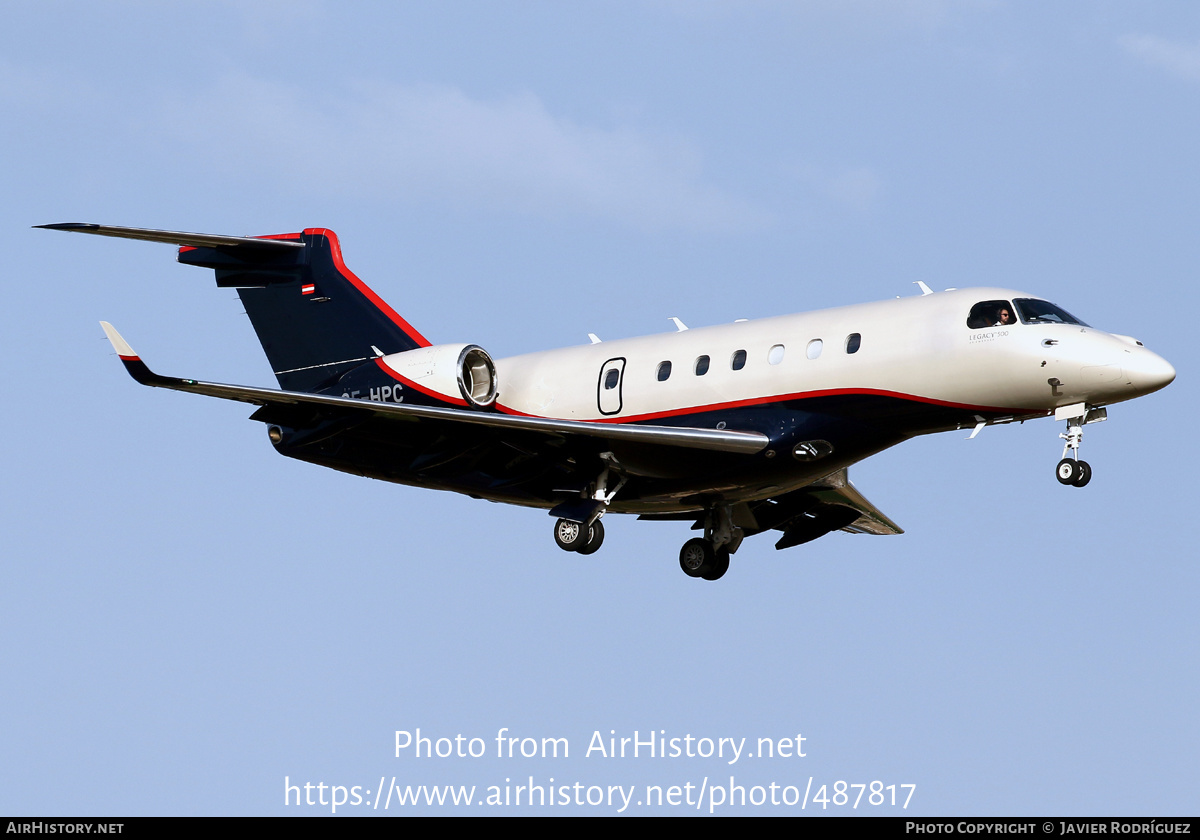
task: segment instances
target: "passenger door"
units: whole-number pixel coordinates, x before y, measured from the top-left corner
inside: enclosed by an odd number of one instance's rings
[[[613,415],[619,413],[622,409],[622,397],[623,375],[626,360],[623,356],[606,361],[601,369],[598,382],[598,408],[600,413],[604,415]]]

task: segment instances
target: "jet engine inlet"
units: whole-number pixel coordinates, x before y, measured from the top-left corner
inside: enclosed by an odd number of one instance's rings
[[[458,375],[458,383],[463,396],[471,404],[478,407],[488,406],[494,402],[497,396],[497,384],[494,364],[487,352],[477,345],[466,345],[459,354]]]

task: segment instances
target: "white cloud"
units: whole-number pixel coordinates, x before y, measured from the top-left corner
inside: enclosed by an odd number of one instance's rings
[[[1200,42],[1190,43],[1173,41],[1149,35],[1130,35],[1122,36],[1117,42],[1130,55],[1146,63],[1187,81],[1200,82]]]
[[[191,99],[171,104],[167,120],[172,132],[215,166],[268,175],[298,188],[331,194],[392,195],[406,200],[490,206],[549,216],[581,214],[620,220],[643,228],[729,231],[761,226],[769,221],[768,214],[706,182],[700,152],[691,144],[626,127],[604,128],[582,125],[554,115],[530,92],[492,100],[473,98],[451,86],[361,83],[338,97],[253,78],[230,78]]]

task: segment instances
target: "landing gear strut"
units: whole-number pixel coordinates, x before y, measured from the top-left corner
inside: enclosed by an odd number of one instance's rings
[[[744,536],[742,529],[732,524],[731,505],[718,505],[709,510],[705,518],[705,537],[689,539],[680,550],[680,567],[690,577],[716,581],[728,571],[730,555],[736,552]]]

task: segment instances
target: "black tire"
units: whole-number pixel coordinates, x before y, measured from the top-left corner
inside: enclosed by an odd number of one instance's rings
[[[565,551],[579,551],[588,541],[588,529],[580,523],[564,519],[558,519],[554,527],[554,539],[558,546]]]
[[[715,551],[712,567],[708,573],[702,575],[703,579],[710,581],[714,581],[719,579],[728,571],[730,559],[730,554],[724,547]]]
[[[1077,461],[1077,469],[1078,473],[1072,484],[1077,487],[1082,487],[1087,485],[1091,479],[1092,475],[1092,470],[1089,463],[1085,461]]]
[[[577,552],[582,555],[589,555],[598,551],[602,544],[604,539],[604,527],[598,518],[590,527],[589,532],[589,539],[583,546],[577,549]]]
[[[1071,485],[1075,484],[1080,474],[1080,471],[1078,466],[1080,462],[1067,458],[1063,458],[1058,464],[1056,468],[1056,477],[1059,482],[1064,485]]]
[[[680,552],[680,566],[684,573],[693,578],[702,577],[711,572],[715,560],[714,551],[710,542],[702,538],[692,538],[685,543]]]

